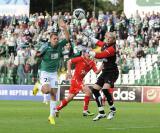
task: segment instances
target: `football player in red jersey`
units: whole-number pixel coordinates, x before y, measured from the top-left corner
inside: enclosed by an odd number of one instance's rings
[[[90,56],[91,56],[97,59],[103,59],[103,67],[102,72],[98,78],[97,82],[95,84],[92,88],[92,92],[95,97],[96,102],[98,107],[99,112],[97,116],[92,120],[95,121],[96,121],[102,118],[105,118],[106,116],[102,103],[102,99],[99,92],[101,90],[107,99],[108,105],[109,103],[110,110],[109,115],[108,113],[107,119],[111,119],[114,118],[116,110],[116,108],[115,108],[112,95],[109,90],[114,87],[114,84],[115,82],[118,78],[119,73],[118,68],[116,62],[116,38],[113,32],[106,32],[105,37],[105,41],[103,42],[92,37],[88,36],[92,42],[101,47],[101,52],[99,53],[92,51],[89,52]],[[84,35],[86,35],[85,33]]]
[[[64,107],[80,92],[78,91],[83,91],[85,94],[84,103],[84,107],[83,116],[90,116],[95,114],[89,112],[88,109],[89,102],[91,94],[91,90],[85,85],[83,84],[83,80],[85,76],[91,69],[97,74],[101,71],[101,68],[97,69],[96,64],[89,56],[89,51],[84,51],[82,56],[71,59],[68,61],[67,66],[68,69],[67,78],[71,78],[71,85],[69,89],[69,93],[67,97],[68,98],[63,99],[60,103],[56,108],[57,111],[61,110]],[[75,64],[75,71],[73,75],[72,77],[71,70],[71,65],[74,64]]]

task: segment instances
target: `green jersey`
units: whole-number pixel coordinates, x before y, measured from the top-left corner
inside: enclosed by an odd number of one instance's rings
[[[42,57],[42,61],[40,66],[40,70],[42,71],[51,72],[56,72],[58,69],[59,65],[60,57],[62,53],[62,49],[63,51],[62,47],[66,45],[69,42],[65,39],[59,42],[58,43],[55,47],[51,46],[51,44],[49,43],[47,43],[41,46],[42,47],[38,50],[41,52]]]

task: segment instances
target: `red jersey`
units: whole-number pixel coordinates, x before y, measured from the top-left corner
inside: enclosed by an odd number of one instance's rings
[[[71,87],[70,85],[69,93],[76,94],[82,89],[84,85],[83,84],[83,79],[88,72],[89,72],[92,68],[95,73],[97,70],[97,69],[96,65],[94,61],[90,59],[86,59],[85,57],[77,57],[72,59],[71,60],[71,61],[74,65],[75,63],[75,71],[73,76],[71,80]]]
[[[85,58],[86,57],[77,57],[72,59],[71,60],[71,61],[74,65],[75,63],[75,71],[73,77],[74,78],[78,80],[81,80],[82,81],[86,74],[87,74],[92,68],[95,73],[97,70],[96,64],[93,60]]]
[[[103,59],[103,70],[101,71],[109,72],[113,71],[117,71],[118,70],[116,62],[116,48],[115,44],[110,46],[107,46],[105,42],[100,41],[99,40],[96,44],[101,47],[101,51],[100,53],[96,53],[95,58],[99,59]]]

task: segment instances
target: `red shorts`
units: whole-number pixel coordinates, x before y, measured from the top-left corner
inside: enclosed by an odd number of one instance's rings
[[[81,91],[82,89],[84,85],[83,86],[83,81],[78,80],[74,79],[71,80],[71,85],[69,89],[69,93],[74,94],[75,94],[79,93],[80,89]]]

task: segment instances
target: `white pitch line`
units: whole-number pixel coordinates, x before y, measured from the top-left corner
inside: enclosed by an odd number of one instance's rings
[[[136,127],[119,127],[115,128],[117,127],[113,128],[107,128],[105,129],[112,130],[120,130],[133,129],[142,129],[155,128],[160,128],[160,126],[136,126],[138,127],[134,126]]]

